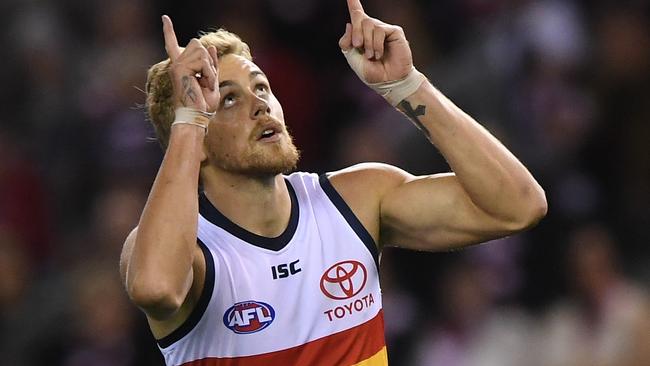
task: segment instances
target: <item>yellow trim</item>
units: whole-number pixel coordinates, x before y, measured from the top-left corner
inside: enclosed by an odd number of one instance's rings
[[[352,366],[388,366],[387,351],[385,345],[381,350],[374,355],[369,358],[354,365]]]

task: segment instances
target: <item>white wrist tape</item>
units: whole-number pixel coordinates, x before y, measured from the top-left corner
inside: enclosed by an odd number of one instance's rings
[[[180,107],[175,110],[175,119],[171,126],[179,124],[187,124],[192,125],[203,128],[207,134],[208,125],[211,117],[214,116],[215,113],[204,112],[193,108],[184,107]]]
[[[397,80],[378,83],[365,83],[371,88],[384,97],[392,106],[396,106],[407,97],[415,93],[425,79],[425,76],[413,67],[409,73],[405,78]]]
[[[363,65],[364,57],[358,49],[353,48],[347,51],[342,51],[349,65],[361,80],[367,85],[387,100],[392,106],[396,106],[403,100],[415,92],[426,78],[423,74],[417,71],[413,66],[407,76],[401,79],[377,83],[368,83],[364,80],[363,71]]]

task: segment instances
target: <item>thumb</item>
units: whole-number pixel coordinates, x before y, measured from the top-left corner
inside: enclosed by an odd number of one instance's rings
[[[340,39],[339,42],[339,47],[340,47],[342,51],[348,51],[351,47],[352,49],[352,27],[350,23],[346,23],[345,33],[343,35]]]

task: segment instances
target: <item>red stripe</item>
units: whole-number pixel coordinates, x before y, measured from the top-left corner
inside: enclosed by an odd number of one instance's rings
[[[385,346],[383,310],[380,310],[378,314],[368,322],[347,330],[318,339],[296,347],[274,352],[251,356],[227,358],[210,357],[185,363],[181,366],[232,366],[305,365],[315,366],[352,365],[367,359],[379,352]]]

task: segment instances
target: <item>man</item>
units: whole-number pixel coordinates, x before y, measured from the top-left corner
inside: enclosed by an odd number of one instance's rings
[[[503,236],[531,227],[547,212],[544,192],[524,166],[486,130],[455,106],[413,68],[410,48],[401,28],[368,17],[358,0],[347,0],[351,19],[339,44],[352,69],[369,85],[410,118],[445,157],[455,173],[417,177],[385,164],[362,164],[323,176],[304,173],[285,175],[295,167],[299,155],[286,130],[281,107],[265,75],[251,60],[248,46],[231,33],[221,30],[190,41],[185,49],[179,48],[169,17],[162,18],[168,60],[151,67],[147,84],[147,109],[166,152],[137,228],[127,237],[120,266],[130,298],[146,313],[149,324],[168,365],[387,365],[378,274],[378,252],[385,244],[430,251],[449,250]]]

